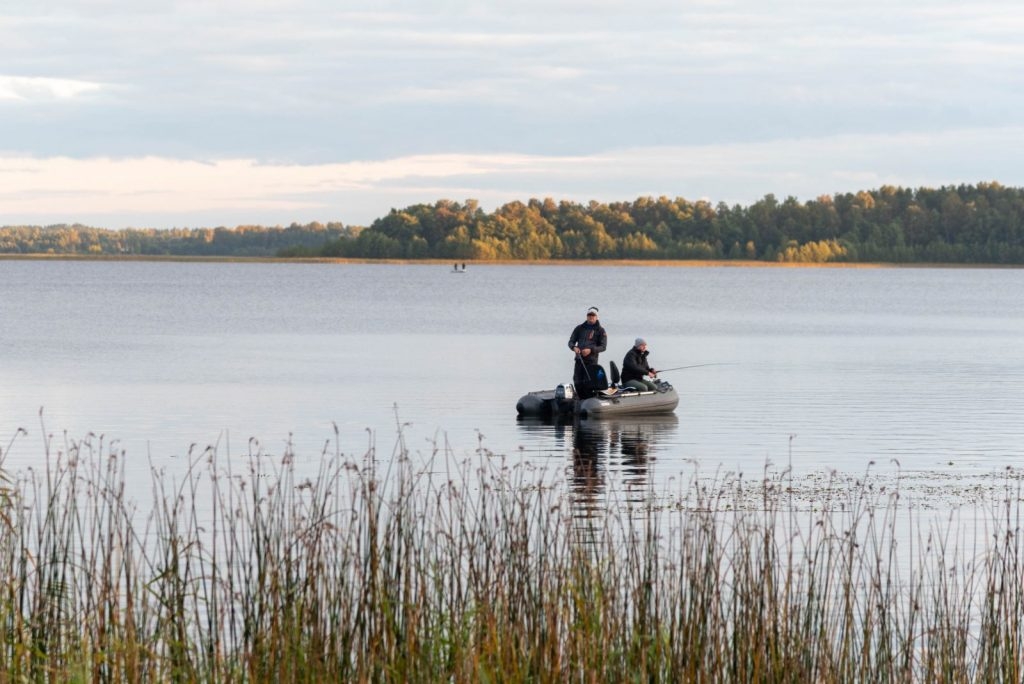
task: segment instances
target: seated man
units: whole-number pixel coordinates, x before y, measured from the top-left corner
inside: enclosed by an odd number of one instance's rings
[[[650,367],[647,359],[648,353],[646,340],[638,337],[635,341],[634,346],[628,351],[623,360],[621,376],[622,385],[642,391],[654,391],[658,388],[655,383],[645,378],[646,375],[652,378],[656,377],[656,371]]]

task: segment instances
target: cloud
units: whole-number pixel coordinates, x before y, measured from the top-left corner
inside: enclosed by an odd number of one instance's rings
[[[243,159],[208,162],[149,157],[121,159],[101,158],[88,159],[0,157],[0,214],[9,222],[54,222],[88,220],[91,216],[120,214],[122,224],[136,223],[152,215],[189,213],[200,218],[203,212],[231,212],[239,223],[261,222],[267,214],[301,216],[313,209],[321,215],[331,212],[331,198],[365,195],[413,178],[417,183],[425,180],[536,172],[573,161],[518,155],[475,155],[443,154],[413,156],[390,160],[307,165],[261,163]]]
[[[8,52],[3,69],[11,73],[65,75],[96,88],[115,83],[113,97],[96,97],[96,90],[51,90],[33,97],[55,99],[57,92],[100,100],[100,106],[60,108],[52,118],[37,117],[32,107],[7,107],[5,146],[35,157],[161,156],[218,159],[251,158],[320,162],[338,158],[396,157],[422,152],[484,152],[497,149],[528,153],[583,154],[625,146],[677,145],[889,130],[1011,124],[1024,103],[1024,88],[1015,66],[1024,49],[1016,38],[1024,13],[1006,1],[973,6],[938,0],[925,6],[904,1],[812,4],[786,0],[768,7],[748,0],[673,3],[666,0],[639,0],[628,5],[610,0],[396,2],[304,0],[226,0],[222,2],[97,0],[86,3],[60,3],[52,12],[29,3],[13,20],[0,9],[0,37]],[[6,77],[0,84],[1,105],[29,96]]]
[[[57,78],[17,76],[0,74],[0,100],[15,100],[32,102],[74,99],[84,95],[97,92],[105,88],[105,84],[89,81]]]
[[[0,157],[0,215],[8,223],[86,222],[109,227],[278,223],[337,220],[365,224],[395,208],[442,199],[478,199],[486,209],[508,201],[547,196],[583,202],[630,200],[642,195],[663,195],[747,204],[769,193],[803,199],[839,192],[851,192],[887,184],[914,187],[996,180],[1009,185],[1024,184],[1017,160],[1024,155],[1024,127],[985,129],[956,129],[931,133],[841,135],[783,139],[767,142],[621,148],[579,156],[532,155],[507,153],[415,155],[375,161],[367,160],[317,164],[276,164],[247,159],[227,159],[208,162],[157,157],[72,159],[64,158]]]

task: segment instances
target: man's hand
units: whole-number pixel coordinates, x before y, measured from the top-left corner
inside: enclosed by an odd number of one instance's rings
[[[580,351],[580,354],[584,357],[588,357],[591,353],[591,349],[587,348],[585,348]]]

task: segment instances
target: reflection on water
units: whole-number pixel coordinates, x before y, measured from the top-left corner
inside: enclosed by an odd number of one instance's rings
[[[545,419],[533,418],[517,421],[521,430],[533,433],[547,432],[551,443],[563,450],[568,463],[567,487],[574,517],[585,526],[590,520],[602,517],[601,512],[611,503],[641,503],[650,496],[653,484],[651,468],[659,442],[673,442],[678,425],[678,417],[671,415],[594,419],[564,418]]]
[[[4,451],[3,467],[12,472],[39,465],[47,433],[102,434],[124,446],[133,491],[147,492],[151,463],[184,476],[190,444],[220,444],[231,457],[244,456],[250,436],[277,452],[291,443],[306,474],[316,476],[325,439],[336,441],[345,453],[362,453],[369,433],[382,447],[393,441],[397,424],[414,457],[432,458],[439,434],[456,454],[470,456],[483,436],[488,451],[573,470],[579,497],[606,502],[612,489],[672,488],[696,467],[759,474],[767,462],[785,462],[808,478],[827,472],[862,473],[870,462],[898,463],[903,474],[984,475],[1022,463],[1024,399],[1024,269],[817,269],[600,267],[600,277],[583,277],[579,265],[498,265],[476,268],[462,278],[450,278],[450,265],[0,261],[0,447],[21,427],[30,432]],[[670,378],[681,396],[677,414],[686,427],[640,422],[528,427],[512,421],[516,397],[572,378],[566,335],[588,305],[600,304],[609,337],[608,359],[618,361],[640,333],[651,341],[658,363],[666,367],[724,363],[679,371]]]

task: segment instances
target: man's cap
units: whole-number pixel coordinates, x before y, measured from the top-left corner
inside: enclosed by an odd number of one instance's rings
[[[592,314],[597,315],[599,311],[600,310],[596,307],[590,307],[587,311],[588,316]]]
[[[647,344],[646,340],[643,338],[639,337],[635,339],[634,345],[635,347],[639,347]]]

